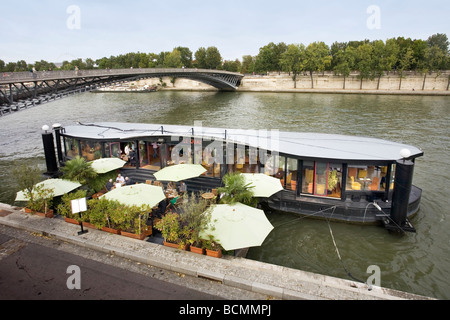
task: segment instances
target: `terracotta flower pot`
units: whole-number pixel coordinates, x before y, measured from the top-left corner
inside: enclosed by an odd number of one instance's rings
[[[54,216],[54,214],[53,209],[51,209],[46,213],[39,212],[35,212],[32,210],[28,208],[25,208],[25,212],[28,213],[35,214],[42,217],[53,218]]]
[[[79,222],[75,219],[70,218],[66,217],[65,218],[65,222],[77,225],[79,225]]]
[[[203,248],[196,247],[191,245],[190,247],[190,251],[198,254],[204,255],[205,253],[205,249]]]
[[[219,258],[223,257],[222,256],[222,251],[220,250],[217,251],[213,250],[206,249],[206,255],[209,256]]]
[[[102,229],[101,230],[106,232],[114,234],[119,235],[121,234],[121,230],[111,228],[107,227],[102,227]]]

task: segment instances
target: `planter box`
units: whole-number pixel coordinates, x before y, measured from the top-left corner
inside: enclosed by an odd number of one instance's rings
[[[177,249],[180,249],[180,246],[179,244],[168,242],[164,241],[163,243],[165,247],[166,246]],[[186,245],[182,248],[181,249],[187,251],[189,249],[189,245]]]
[[[65,222],[77,225],[79,225],[79,222],[76,220],[71,218],[65,217]]]
[[[49,218],[53,218],[54,216],[53,209],[50,210],[46,213],[37,212],[33,212],[31,209],[27,208],[25,208],[25,211],[26,213],[35,214],[39,216]]]
[[[191,245],[190,247],[190,251],[198,254],[204,255],[206,252],[204,248],[195,247]]]
[[[95,227],[96,226],[88,222],[82,222],[83,226],[89,228],[94,229],[98,229]]]
[[[106,232],[114,234],[119,235],[121,234],[121,230],[111,228],[107,227],[102,227],[102,229],[101,230]]]
[[[168,246],[169,247],[178,249],[179,248],[179,244],[168,242],[165,241],[163,242],[164,246]]]
[[[152,230],[150,226],[148,229],[140,234],[136,234],[134,233],[128,232],[121,230],[120,233],[121,235],[132,238],[140,240],[144,240],[144,239],[152,234]]]
[[[222,251],[220,250],[217,251],[206,249],[206,255],[209,256],[219,258],[223,257],[222,256]]]

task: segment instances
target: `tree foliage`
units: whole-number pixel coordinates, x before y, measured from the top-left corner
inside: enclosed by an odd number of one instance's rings
[[[84,69],[155,68],[169,67],[178,68],[182,67],[191,68],[220,69],[237,72],[266,74],[270,72],[277,72],[284,71],[296,74],[294,70],[298,68],[298,63],[293,64],[292,60],[298,53],[294,53],[296,45],[305,47],[300,59],[301,71],[308,71],[311,76],[313,72],[331,71],[346,76],[351,71],[359,71],[361,79],[370,79],[388,72],[401,70],[400,72],[411,70],[420,72],[450,69],[450,56],[449,47],[450,43],[446,34],[442,33],[437,33],[430,36],[425,40],[400,37],[381,40],[370,41],[366,39],[346,42],[335,42],[329,47],[323,42],[315,42],[303,45],[271,42],[260,48],[257,55],[243,55],[241,59],[229,60],[224,60],[218,48],[213,46],[198,48],[194,55],[188,47],[179,46],[170,51],[163,51],[155,53],[132,52],[115,56],[105,57],[94,60],[90,58],[84,59],[79,58],[71,61],[63,61],[59,69],[64,70]],[[0,59],[0,72],[20,72],[36,70],[41,71],[58,69],[54,63],[43,60],[30,64],[23,60],[12,62],[6,62]]]

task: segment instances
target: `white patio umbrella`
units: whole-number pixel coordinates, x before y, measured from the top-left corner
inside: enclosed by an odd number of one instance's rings
[[[269,197],[278,192],[283,190],[280,180],[271,176],[261,173],[243,173],[244,179],[245,177],[246,184],[250,184],[250,186],[253,186],[252,190],[255,197]]]
[[[267,236],[274,228],[267,218],[263,210],[258,209],[239,203],[231,205],[225,204],[215,205],[211,207],[211,222],[205,231],[201,232],[200,237],[204,239],[208,239],[208,235],[212,235],[216,241],[220,243],[225,250],[233,250],[243,248],[258,246],[262,245]]]
[[[103,159],[98,159],[90,162],[92,167],[94,171],[100,174],[105,173],[122,168],[126,163],[127,162],[118,158],[101,158]]]
[[[60,196],[70,192],[77,188],[81,186],[81,184],[77,182],[72,181],[63,179],[49,179],[38,183],[35,185],[36,187],[41,186],[46,189],[50,189],[53,191],[52,194],[53,197]],[[27,201],[30,199],[26,195],[26,190],[21,191],[17,192],[16,201]]]
[[[162,187],[145,184],[134,184],[136,185],[131,185],[117,188],[111,191],[100,197],[101,198],[105,198],[111,200],[116,200],[123,204],[131,206],[135,205],[139,207],[143,205],[147,205],[151,207],[156,206],[160,202],[166,198],[164,193]]]
[[[177,182],[200,176],[202,174],[207,171],[202,165],[196,164],[179,164],[177,165],[169,166],[162,169],[153,174],[157,180],[164,181],[170,181]]]

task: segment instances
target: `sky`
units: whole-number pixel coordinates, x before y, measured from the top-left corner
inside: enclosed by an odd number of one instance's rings
[[[36,0],[10,1],[0,0],[0,59],[6,62],[25,60],[28,64],[41,60],[60,62],[66,60],[109,57],[132,52],[159,53],[163,51],[170,51],[179,46],[187,47],[194,53],[201,47],[216,46],[225,60],[242,59],[242,55],[257,55],[260,48],[271,42],[300,43],[307,45],[316,41],[322,41],[330,46],[334,41],[345,42],[355,40],[382,40],[402,36],[406,38],[426,40],[430,36],[437,33],[446,33],[450,38],[450,0],[318,0],[308,1],[270,0],[229,0],[225,1],[207,0],[187,0],[156,1],[150,0],[112,1],[74,0]]]

